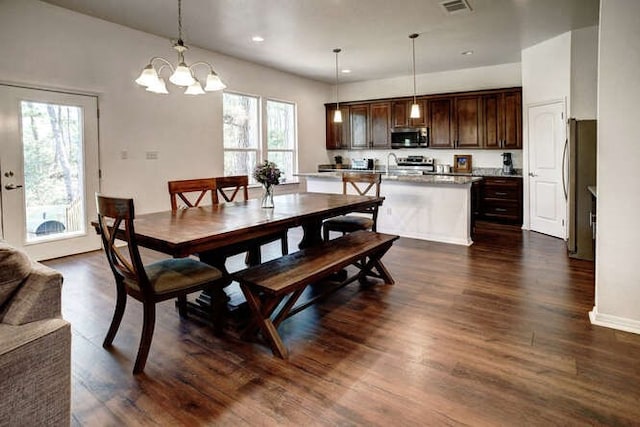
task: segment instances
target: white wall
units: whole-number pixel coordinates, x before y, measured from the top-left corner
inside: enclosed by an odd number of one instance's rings
[[[640,259],[638,213],[640,209],[640,192],[637,187],[640,182],[640,122],[638,112],[638,101],[640,94],[640,3],[636,0],[601,0],[599,46],[598,121],[597,239],[596,254],[596,304],[590,318],[594,323],[640,333],[640,271],[637,266]]]
[[[102,191],[109,194],[134,195],[139,212],[167,209],[166,181],[170,179],[220,175],[223,171],[222,146],[222,97],[220,92],[196,97],[185,96],[168,83],[172,95],[162,96],[147,93],[133,81],[152,56],[164,56],[171,59],[175,54],[168,40],[33,0],[2,0],[0,4],[0,39],[4,42],[0,59],[0,79],[5,82],[17,83],[99,94],[100,114],[101,165],[103,173]],[[186,54],[188,63],[202,60],[211,62],[231,90],[291,101],[297,103],[300,170],[313,170],[328,157],[325,148],[324,106],[330,86],[192,47]],[[145,160],[145,151],[158,151],[159,159],[155,161]],[[120,160],[121,150],[128,150],[128,160]]]
[[[521,70],[519,62],[499,65],[434,73],[420,74],[416,76],[416,92],[421,95],[521,86]],[[502,151],[488,150],[452,150],[430,149],[417,149],[415,150],[363,150],[341,151],[332,152],[332,155],[342,155],[345,159],[356,158],[377,158],[380,164],[385,164],[388,152],[393,152],[399,156],[416,155],[423,155],[434,158],[437,163],[453,164],[453,154],[472,154],[473,167],[502,167]],[[413,82],[411,78],[407,77],[384,79],[344,84],[340,84],[340,100],[345,101],[351,101],[408,96],[413,95]],[[521,150],[512,150],[515,168],[522,168],[522,159]],[[335,85],[328,99],[335,102]]]
[[[595,119],[597,114],[598,42],[598,26],[594,26],[572,31],[571,36],[571,84],[570,91],[571,109],[568,116],[579,120]]]

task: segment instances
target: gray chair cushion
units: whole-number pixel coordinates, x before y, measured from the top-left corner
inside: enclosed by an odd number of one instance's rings
[[[145,266],[145,270],[152,286],[157,294],[168,293],[177,290],[199,285],[216,280],[222,277],[222,273],[216,268],[204,263],[191,258],[181,258],[175,259],[171,258],[156,262]],[[126,280],[127,285],[135,289],[139,290],[138,284],[133,281]]]
[[[332,218],[324,222],[324,226],[332,231],[347,232],[351,232],[359,230],[368,230],[373,227],[374,221],[370,218],[353,215],[346,215]]]
[[[0,241],[0,307],[9,299],[14,292],[27,277],[31,270],[31,261],[25,253],[11,246],[4,241]]]

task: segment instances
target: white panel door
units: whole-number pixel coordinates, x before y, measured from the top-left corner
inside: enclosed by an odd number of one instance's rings
[[[529,161],[530,215],[530,230],[565,239],[566,235],[566,202],[562,183],[563,153],[566,137],[566,127],[564,117],[564,102],[556,102],[542,105],[530,106],[528,110],[529,145],[528,150]]]
[[[95,194],[99,187],[97,97],[0,85],[0,177],[2,238],[23,250],[36,260],[48,259],[100,248],[100,240],[90,225],[90,221],[95,215]]]

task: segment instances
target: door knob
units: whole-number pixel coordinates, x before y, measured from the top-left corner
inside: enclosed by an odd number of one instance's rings
[[[8,190],[13,190],[18,189],[23,187],[23,185],[17,185],[12,183],[10,184],[5,185],[5,189]]]
[[[531,177],[535,177],[538,176],[538,175],[531,172],[530,172],[527,174]]]

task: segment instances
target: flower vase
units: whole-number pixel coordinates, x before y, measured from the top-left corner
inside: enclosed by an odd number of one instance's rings
[[[261,207],[264,208],[274,208],[273,193],[273,186],[271,185],[265,185],[264,188],[264,194],[263,192]]]

